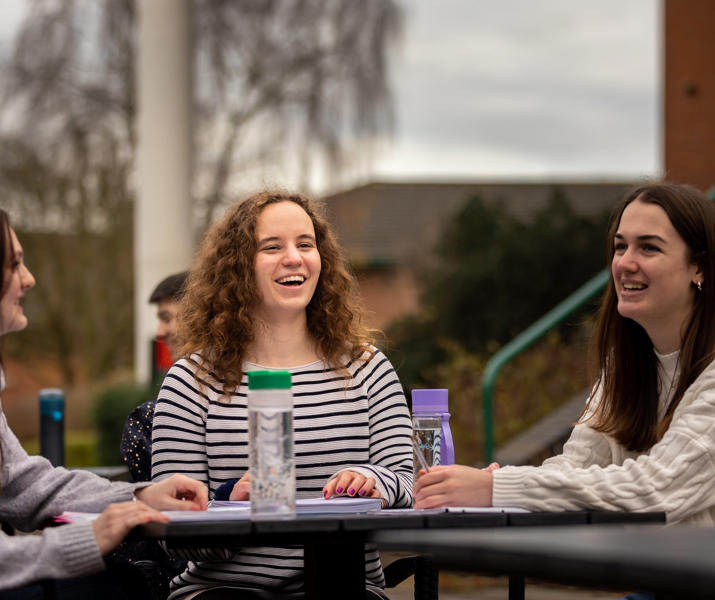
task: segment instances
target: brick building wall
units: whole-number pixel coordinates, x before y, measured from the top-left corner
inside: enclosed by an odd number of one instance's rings
[[[664,104],[665,114],[664,125],[665,175],[668,180],[692,184],[704,191],[710,190],[715,184],[715,0],[665,0],[664,7],[665,38],[664,59]]]

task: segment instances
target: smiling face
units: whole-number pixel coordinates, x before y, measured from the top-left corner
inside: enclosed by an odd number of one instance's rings
[[[169,349],[173,359],[177,359],[179,354],[179,349],[177,337],[179,305],[178,301],[171,299],[160,300],[157,304],[157,315],[158,323],[156,333],[156,338],[164,341]]]
[[[258,216],[255,230],[257,249],[254,264],[255,276],[259,301],[258,306],[259,317],[269,322],[286,317],[305,315],[305,310],[311,299],[316,288],[321,270],[321,259],[316,243],[314,226],[310,217],[299,205],[291,201],[284,201],[266,205]]]
[[[9,228],[9,239],[10,245],[6,251],[7,261],[3,268],[4,286],[3,284],[4,293],[0,302],[0,335],[24,329],[28,323],[21,304],[26,292],[35,285],[35,279],[23,262],[23,250],[13,229]]]
[[[634,200],[623,211],[614,240],[614,253],[612,261],[612,271],[618,302],[618,313],[624,317],[632,319],[642,326],[659,352],[668,353],[677,350],[680,346],[682,330],[691,313],[695,291],[694,282],[703,280],[698,267],[690,261],[690,253],[684,241],[673,226],[666,213],[659,205]]]

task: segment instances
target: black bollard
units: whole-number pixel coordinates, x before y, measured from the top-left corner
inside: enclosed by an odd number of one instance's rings
[[[64,429],[65,398],[63,390],[56,388],[46,388],[39,391],[40,417],[40,453],[55,466],[64,466],[65,458]]]

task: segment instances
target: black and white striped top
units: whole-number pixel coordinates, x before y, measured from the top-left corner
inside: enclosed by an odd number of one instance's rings
[[[412,502],[412,451],[410,442],[411,424],[403,390],[390,361],[377,349],[372,359],[348,363],[347,367],[352,377],[348,380],[337,370],[329,369],[323,361],[288,369],[292,373],[297,498],[319,497],[327,480],[340,470],[349,469],[376,479],[376,486],[390,507],[410,507]],[[182,473],[207,483],[211,496],[222,483],[242,476],[248,467],[247,379],[244,373],[239,390],[228,399],[223,395],[221,382],[210,376],[201,378],[197,384],[194,366],[182,358],[170,369],[161,388],[154,415],[152,453],[152,479],[160,480],[174,473]],[[248,548],[236,553],[218,548],[188,551],[180,555],[190,561],[187,570],[172,581],[171,599],[182,598],[197,590],[233,584],[244,587],[302,589],[302,547],[278,548]],[[366,576],[369,583],[383,588],[384,580],[377,550],[373,547],[366,550]],[[247,363],[243,372],[265,367]]]

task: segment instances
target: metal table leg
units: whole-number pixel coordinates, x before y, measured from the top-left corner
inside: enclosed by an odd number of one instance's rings
[[[523,576],[513,575],[509,575],[509,600],[525,600],[525,581]]]

